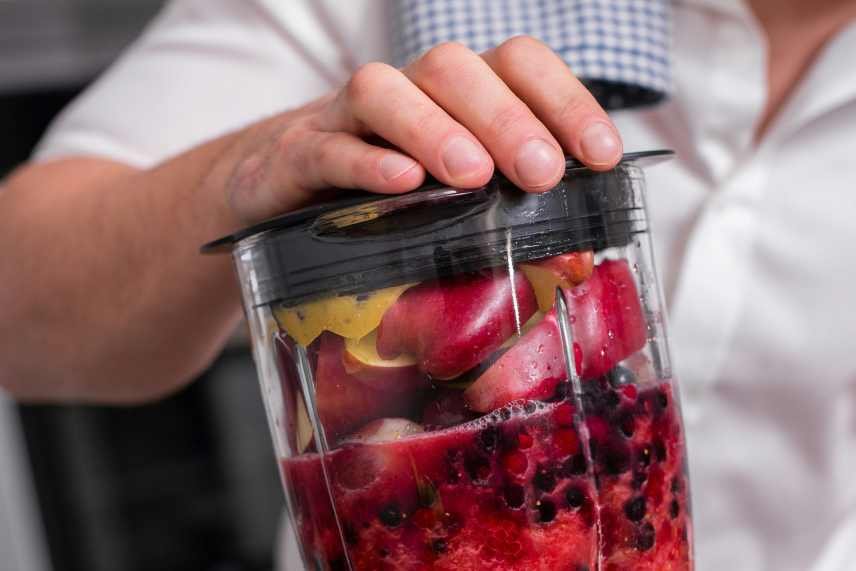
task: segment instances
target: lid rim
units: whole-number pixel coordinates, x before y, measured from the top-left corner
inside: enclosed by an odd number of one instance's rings
[[[312,218],[318,218],[328,212],[392,198],[392,196],[352,191],[348,191],[350,196],[346,195],[336,201],[313,205],[269,219],[206,243],[200,249],[200,253],[207,255],[229,253],[241,242],[269,231],[286,229],[295,226]],[[641,162],[647,167],[669,159],[675,155],[674,151],[666,149],[657,149],[625,153],[615,168],[623,164]],[[593,171],[576,158],[568,156],[565,161],[565,173],[574,172],[589,171],[594,174],[605,174],[612,171]],[[453,188],[433,180],[410,192],[418,192],[441,188]],[[488,184],[478,189],[461,189],[462,193],[479,191],[491,186],[498,179],[508,180],[498,172]]]

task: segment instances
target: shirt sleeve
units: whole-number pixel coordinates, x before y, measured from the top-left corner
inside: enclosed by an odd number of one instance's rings
[[[68,156],[102,156],[144,169],[195,145],[279,111],[298,106],[326,92],[346,77],[322,23],[310,0],[292,0],[274,10],[263,0],[174,0],[167,5],[137,41],[108,70],[59,116],[35,151],[34,159],[39,161]]]

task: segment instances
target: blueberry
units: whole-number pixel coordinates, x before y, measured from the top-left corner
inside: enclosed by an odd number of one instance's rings
[[[674,493],[679,493],[682,487],[682,483],[680,477],[675,476],[672,480],[671,487],[671,491]]]
[[[629,438],[633,436],[635,429],[635,421],[633,415],[629,413],[624,413],[626,414],[622,414],[618,421],[621,431],[625,436]]]
[[[569,382],[560,382],[556,387],[555,392],[551,400],[552,401],[564,401],[572,394],[571,385]]]
[[[587,472],[587,461],[585,457],[582,453],[578,453],[566,461],[563,465],[562,472],[565,477],[583,475]]]
[[[479,437],[479,441],[482,448],[489,453],[495,450],[499,441],[500,434],[497,426],[489,426],[480,432]]]
[[[541,490],[548,493],[555,489],[557,481],[555,470],[547,466],[539,465],[533,480],[534,485]]]
[[[672,519],[673,519],[677,518],[680,512],[680,505],[678,501],[673,499],[670,505],[670,514]]]
[[[626,516],[630,521],[637,522],[641,521],[646,516],[646,502],[644,497],[640,496],[627,501],[624,506],[624,512]]]
[[[610,408],[614,408],[618,406],[621,401],[621,397],[617,393],[613,391],[609,391],[604,398],[606,405]]]
[[[446,552],[448,546],[446,541],[442,538],[439,538],[432,540],[431,545],[433,551],[438,554],[441,554]]]
[[[612,475],[618,475],[626,471],[630,468],[630,464],[629,449],[625,446],[614,443],[607,447],[604,447],[601,456],[601,460],[606,473]]]
[[[565,496],[569,507],[573,509],[579,508],[585,503],[586,497],[585,493],[580,489],[576,487],[570,487],[567,491]]]
[[[398,506],[394,504],[390,504],[380,512],[379,517],[382,523],[388,527],[394,528],[401,524],[403,516]]]
[[[645,522],[638,531],[636,539],[636,546],[639,551],[646,551],[652,548],[655,543],[655,530],[653,526],[650,522]]]
[[[619,365],[608,372],[607,376],[611,384],[616,387],[628,384],[632,384],[636,382],[635,374],[629,369],[623,366]]]
[[[557,511],[555,505],[552,501],[546,500],[541,500],[538,506],[539,516],[539,521],[543,523],[547,523],[552,521],[555,519]]]
[[[525,491],[522,486],[515,484],[509,484],[504,491],[504,496],[506,503],[510,508],[515,509],[522,507],[525,501]]]
[[[472,481],[478,481],[484,479],[483,476],[490,473],[490,464],[488,460],[481,455],[471,454],[465,459],[464,464],[466,470]]]
[[[346,542],[351,546],[356,546],[358,542],[359,537],[352,525],[345,523],[343,526],[343,534]]]
[[[667,450],[665,445],[662,440],[658,439],[653,442],[654,452],[657,460],[662,462],[667,459]]]
[[[536,407],[535,403],[531,401],[527,401],[524,405],[524,412],[528,414],[531,414],[535,412],[536,408]]]

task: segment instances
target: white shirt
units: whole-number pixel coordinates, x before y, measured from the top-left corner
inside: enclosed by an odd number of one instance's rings
[[[845,571],[856,567],[856,305],[852,292],[856,277],[856,147],[856,77],[851,60],[856,52],[856,26],[850,25],[827,45],[759,145],[752,136],[765,104],[767,85],[764,36],[746,6],[731,0],[685,0],[676,3],[674,18],[675,93],[672,102],[652,110],[615,113],[627,149],[675,148],[678,159],[648,172],[649,198],[656,255],[671,317],[670,337],[683,396],[693,495],[697,568],[703,570]],[[345,81],[355,63],[388,58],[386,1],[179,0],[168,7],[138,43],[56,123],[37,153],[40,159],[72,154],[99,154],[145,168],[202,141],[266,115],[311,100]]]

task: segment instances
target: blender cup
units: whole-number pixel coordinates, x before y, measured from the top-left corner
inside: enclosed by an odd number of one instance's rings
[[[457,190],[435,184],[398,197],[358,194],[280,217],[207,245],[206,251],[231,249],[241,285],[261,385],[289,511],[307,569],[332,570],[418,569],[459,570],[494,569],[692,569],[692,542],[686,454],[677,390],[671,373],[662,302],[648,232],[641,167],[671,155],[666,150],[628,154],[612,172],[592,172],[570,158],[562,182],[547,194],[524,194],[499,174],[481,190]]]

